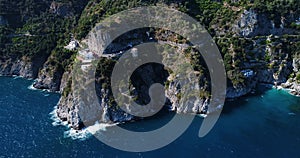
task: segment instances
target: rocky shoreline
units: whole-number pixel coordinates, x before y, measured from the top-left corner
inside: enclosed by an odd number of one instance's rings
[[[62,121],[66,121],[69,123],[70,127],[76,130],[80,130],[84,126],[81,121],[79,115],[79,103],[77,99],[72,96],[72,92],[66,97],[62,96],[58,104],[57,111],[56,110],[57,115]],[[139,119],[125,113],[120,109],[113,108],[112,110],[106,102],[108,96],[108,92],[102,89],[102,98],[99,103],[102,108],[103,112],[101,115],[101,120],[103,123],[107,123],[126,122]],[[32,64],[31,62],[26,63],[26,62],[18,60],[13,64],[10,59],[4,63],[2,61],[1,65],[0,74],[4,76],[19,76],[23,77],[27,79],[33,79],[33,70],[30,69]],[[171,100],[170,109],[179,113],[200,113],[208,106],[209,102],[207,99],[202,101],[198,101],[196,102],[202,104],[194,104],[200,107],[190,107],[190,109],[183,109],[176,104],[178,98],[172,97],[176,92],[176,87],[170,86],[170,89],[166,92],[169,96]],[[253,90],[257,84],[262,83],[259,76],[254,76],[247,85],[247,86],[236,89],[233,87],[228,87],[227,92],[227,98],[237,98],[249,94]],[[284,83],[281,84],[282,88],[289,89],[290,93],[296,96],[300,96],[300,84],[296,83],[297,82],[291,79]],[[58,92],[62,92],[65,86],[69,76],[70,72],[65,72],[59,84],[61,86]],[[274,82],[267,83],[276,86]],[[34,86],[36,89],[42,89],[37,86]],[[52,89],[47,89],[50,91]],[[92,120],[96,118],[91,118]]]
[[[18,60],[14,60],[11,58],[5,58],[0,61],[0,74],[6,76],[11,76],[15,75],[23,77],[27,79],[37,79],[33,85],[34,88],[47,90],[63,94],[64,90],[69,85],[72,70],[66,71],[59,77],[54,78],[55,74],[45,71],[48,66],[47,61],[43,64],[38,64],[33,61],[23,58]],[[249,76],[245,75],[245,80],[244,85],[239,85],[238,87],[230,86],[227,89],[226,97],[229,99],[237,98],[248,94],[255,90],[256,86],[261,83],[271,84],[275,86],[281,86],[287,89],[291,89],[290,93],[296,96],[300,96],[300,87],[295,78],[287,79],[291,72],[288,67],[292,65],[294,69],[295,73],[297,73],[297,62],[292,64],[284,64],[287,66],[276,69],[270,69],[264,68],[249,70],[253,71],[253,75]],[[93,102],[98,105],[100,109],[100,113],[85,119],[92,125],[97,121],[101,123],[109,123],[126,122],[140,119],[124,112],[116,105],[111,106],[108,102],[110,99],[111,92],[106,89],[101,89],[98,93],[99,101]],[[58,117],[63,121],[67,121],[71,128],[78,130],[82,129],[84,126],[79,114],[81,103],[78,97],[71,91],[66,96],[62,95],[58,103],[56,112]],[[179,113],[186,113],[201,114],[205,113],[207,108],[209,105],[209,98],[204,98],[200,100],[196,100],[194,106],[188,107],[182,107],[178,104],[180,91],[177,81],[174,80],[169,83],[169,86],[166,90],[166,94],[169,100],[168,103],[170,110]],[[158,68],[147,66],[142,74],[156,74],[152,76],[147,75],[137,76],[137,83],[145,83],[149,84],[157,82],[157,80],[165,80],[160,76],[163,76]],[[134,93],[141,93],[145,96],[143,93],[147,91],[144,87],[140,87],[140,90]],[[276,62],[281,63],[286,60],[285,59]],[[251,65],[251,63],[245,63],[245,65]],[[264,64],[255,64],[259,66]],[[33,67],[38,65],[41,67]]]
[[[294,56],[286,46],[298,40],[297,30],[290,28],[286,25],[294,22],[298,15],[293,13],[285,17],[278,17],[282,20],[277,21],[271,20],[266,13],[260,13],[252,9],[238,8],[242,12],[237,12],[236,20],[225,23],[226,27],[222,25],[218,26],[218,22],[209,28],[213,30],[217,44],[223,44],[222,55],[227,55],[227,69],[228,79],[227,98],[237,98],[249,94],[255,89],[258,84],[263,83],[290,89],[290,93],[296,96],[300,96],[300,84],[295,77],[299,74],[300,60],[298,56]],[[100,123],[106,123],[125,122],[140,119],[124,112],[118,106],[111,102],[111,93],[109,89],[105,88],[101,88],[103,83],[99,83],[97,94],[99,99],[91,104],[98,105],[100,112],[96,112],[92,116],[85,118],[80,118],[81,106],[82,102],[74,93],[70,87],[72,70],[69,65],[63,67],[60,63],[53,64],[53,52],[48,52],[32,59],[26,56],[20,57],[11,56],[0,57],[0,75],[7,76],[19,76],[29,79],[36,79],[33,88],[48,90],[52,92],[58,92],[62,94],[57,106],[56,113],[59,118],[63,121],[67,121],[71,128],[79,131],[84,126],[82,119],[88,122],[92,125],[97,121]],[[206,113],[208,108],[210,99],[209,94],[201,98],[195,100],[193,106],[182,107],[179,103],[181,95],[179,82],[176,80],[168,80],[169,84],[165,89],[168,100],[168,108],[174,112],[200,114]],[[155,34],[141,30],[141,32],[124,35],[123,43],[115,43],[110,45],[109,50],[114,55],[141,43],[146,43],[149,39],[158,41],[164,38],[169,45],[173,36],[171,33],[160,30]],[[140,73],[145,75],[136,76],[136,82],[134,94],[140,95],[139,98],[148,98],[146,93],[150,84],[159,82],[164,83],[166,80],[157,67],[148,66]],[[91,51],[100,52],[99,56],[103,55],[104,49],[102,45],[105,41],[110,41],[110,36],[102,32],[100,36],[88,36],[80,42],[87,41],[86,45]],[[72,11],[72,4],[61,4],[53,1],[49,7],[49,13],[67,18],[72,17],[77,13],[76,9]],[[65,48],[75,50],[82,44],[75,39]],[[208,79],[204,77],[200,79],[203,85],[199,86],[204,92],[208,92]],[[78,15],[91,12],[89,11],[81,13],[84,5],[80,5]],[[0,23],[6,24],[7,22],[0,14]],[[175,43],[175,47],[183,49],[188,45],[183,46]],[[74,59],[69,56],[62,56],[63,59]],[[60,48],[56,53],[59,54],[63,52]],[[285,34],[292,35],[284,38]],[[151,73],[156,75],[151,77]],[[149,85],[142,86],[145,83]]]
[[[283,86],[281,87],[289,91],[289,93],[295,96],[300,97],[300,84],[295,81],[296,82],[292,82],[288,81],[280,86]]]

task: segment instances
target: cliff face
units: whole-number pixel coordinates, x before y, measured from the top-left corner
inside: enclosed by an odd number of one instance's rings
[[[99,99],[92,103],[93,105],[90,104],[89,106],[94,106],[98,107],[97,111],[86,111],[85,112],[86,108],[81,108],[84,104],[80,101],[80,97],[76,96],[75,94],[71,93],[67,96],[62,96],[58,104],[57,114],[59,118],[60,118],[64,121],[68,122],[72,128],[76,129],[80,129],[84,126],[82,122],[83,119],[85,123],[85,127],[87,125],[92,125],[96,122],[103,123],[128,122],[136,118],[131,115],[126,113],[120,109],[117,105],[113,104],[110,105],[108,102],[110,94],[109,90],[107,90],[101,89]],[[82,114],[86,112],[88,112],[88,115]]]
[[[48,64],[50,63],[45,63],[40,71],[37,79],[33,86],[36,88],[41,89],[45,89],[49,90],[53,92],[59,91],[60,89],[60,85],[62,78],[63,72],[58,70],[54,68],[54,69]]]
[[[87,96],[87,99],[82,97],[86,95],[78,95],[78,89],[80,92],[80,87],[77,85],[72,85],[73,80],[72,79],[73,75],[73,71],[79,71],[74,69],[63,74],[60,90],[61,88],[62,95],[59,101],[57,111],[56,111],[59,118],[63,120],[68,122],[72,128],[77,129],[81,129],[85,125],[93,125],[95,122],[104,123],[125,122],[130,121],[136,118],[126,113],[115,103],[111,101],[112,96],[111,91],[108,87],[104,87],[104,83],[98,82],[99,78],[96,78],[96,83],[95,83],[97,94],[97,99],[92,99]],[[86,108],[86,102],[88,102],[90,108]],[[85,90],[89,92],[88,88]],[[83,119],[85,123],[83,126]],[[67,93],[66,89],[69,89]],[[108,58],[104,60],[109,60]]]
[[[130,105],[117,105],[112,96],[110,85],[110,74],[114,65],[112,61],[116,61],[118,57],[111,58],[109,55],[95,52],[100,56],[99,65],[99,73],[96,73],[96,81],[97,101],[91,101],[90,106],[95,106],[98,111],[89,111],[88,115],[80,115],[80,113],[84,113],[89,110],[82,108],[83,104],[79,95],[77,96],[74,89],[70,90],[65,96],[64,94],[58,104],[57,114],[63,120],[68,121],[73,128],[78,129],[82,126],[82,119],[86,123],[94,124],[96,122],[106,123],[119,122],[125,122],[142,118],[135,117],[123,111],[119,106],[126,106],[127,110],[131,111],[133,110]],[[155,83],[160,83],[165,85],[165,92],[167,99],[166,108],[179,113],[206,113],[209,103],[209,92],[203,92],[203,96],[201,99],[193,100],[194,104],[190,103],[188,106],[180,103],[180,100],[184,94],[182,94],[182,84],[173,72],[169,72],[161,65],[146,64],[137,69],[131,77],[130,96],[139,104],[147,104],[150,100],[148,92],[151,85]],[[115,54],[113,53],[125,52],[134,46],[154,39],[149,37],[146,32],[150,30],[141,29],[136,31],[135,33],[129,33],[124,35],[112,43],[104,52]],[[87,40],[89,49],[105,50],[103,47],[108,38],[104,33],[102,36],[98,38],[94,35],[90,35]],[[169,43],[171,47],[177,48],[177,55],[181,54],[183,57],[183,52],[187,50],[187,46],[166,41],[157,41],[160,43]],[[66,90],[69,83],[66,83],[73,79],[69,77],[73,74],[69,72],[64,74],[63,81],[61,84],[61,89]],[[176,63],[177,65],[181,65],[185,63],[189,63],[188,59],[184,60],[180,57],[182,63]],[[208,85],[203,83],[199,88],[205,90]],[[204,75],[198,75],[204,81],[206,80]],[[75,84],[72,88],[78,88]],[[167,56],[171,54],[163,54]],[[177,67],[173,67],[174,69],[178,69]]]
[[[32,63],[30,62],[18,60],[16,61],[12,59],[7,58],[3,58],[0,63],[1,67],[0,68],[0,74],[6,76],[10,76],[14,75],[21,76],[27,78],[34,78],[34,74],[32,70]]]
[[[4,1],[0,0],[0,55],[1,60],[0,67],[0,74],[8,76],[15,75],[21,76],[25,78],[37,79],[37,81],[34,85],[35,88],[42,89],[47,89],[51,91],[59,91],[61,79],[63,74],[68,68],[74,58],[71,57],[75,52],[64,50],[61,48],[70,37],[71,29],[76,26],[71,23],[76,23],[76,19],[81,13],[87,3],[85,0],[59,1],[46,0],[36,1],[24,0],[16,2],[12,1]]]
[[[297,96],[300,96],[300,76],[299,72],[300,64],[300,60],[298,56],[295,56],[293,60],[293,72],[290,76],[290,78],[287,82],[282,84],[282,87],[286,88],[291,89],[291,94],[293,94]]]
[[[294,67],[294,73],[296,73],[295,64],[299,59],[293,55],[298,54],[298,48],[293,48],[299,41],[299,30],[289,27],[289,25],[297,20],[299,13],[293,12],[284,16],[275,17],[275,19],[271,19],[268,14],[260,11],[251,9],[248,10],[244,9],[238,16],[238,18],[231,27],[227,31],[231,32],[238,36],[240,41],[245,41],[243,45],[238,43],[233,46],[234,47],[238,44],[241,48],[230,48],[229,54],[231,55],[233,62],[233,67],[230,69],[235,69],[237,59],[240,63],[238,65],[239,71],[244,75],[242,83],[231,86],[229,85],[227,92],[227,97],[232,98],[239,97],[247,94],[254,90],[257,84],[262,83],[278,86],[285,82],[289,79]],[[253,75],[249,76],[245,74],[245,71],[253,71]],[[218,35],[225,35],[226,30],[224,31],[217,32]],[[293,90],[298,87],[290,85],[291,79],[288,83]],[[238,51],[244,52],[240,56]]]
[[[25,56],[21,57],[7,56],[3,57],[1,57],[0,64],[0,75],[7,76],[12,76],[14,75],[23,77],[29,79],[33,79],[37,78],[39,71],[46,59],[42,56],[39,58],[29,58]]]
[[[171,110],[176,112],[179,113],[199,114],[206,114],[208,111],[209,101],[210,103],[209,97],[205,98],[206,97],[200,98],[198,98],[194,100],[190,100],[193,102],[191,104],[185,105],[180,104],[180,99],[181,99],[180,95],[181,95],[180,83],[175,80],[176,81],[172,81],[169,86],[166,90],[166,95],[170,102],[170,106],[169,104]]]
[[[270,19],[268,15],[265,13],[259,13],[252,9],[248,9],[250,10],[244,10],[242,14],[240,14],[239,19],[233,26],[231,31],[237,33],[241,36],[246,37],[254,37],[260,35],[260,36],[277,35],[292,34],[296,34],[296,30],[286,26],[297,20],[297,13],[292,13],[288,15],[279,17],[275,20]]]

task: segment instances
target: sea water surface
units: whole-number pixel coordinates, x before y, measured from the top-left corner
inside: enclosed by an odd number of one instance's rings
[[[295,97],[282,90],[281,91],[260,87],[256,93],[249,96],[232,101],[226,102],[222,115],[213,129],[205,138],[198,138],[198,132],[203,118],[197,117],[187,131],[175,141],[169,145],[159,150],[143,153],[135,153],[125,152],[109,147],[102,143],[92,136],[85,139],[74,139],[68,136],[69,127],[58,125],[53,122],[53,114],[52,112],[60,97],[58,94],[35,90],[27,88],[34,82],[18,78],[0,77],[0,157],[111,157],[150,157],[170,157],[174,158],[181,157],[276,157],[288,157],[286,158],[300,157],[300,98]],[[164,113],[156,117],[139,122],[129,123],[121,126],[131,129],[142,130],[160,127],[171,119],[173,115]]]

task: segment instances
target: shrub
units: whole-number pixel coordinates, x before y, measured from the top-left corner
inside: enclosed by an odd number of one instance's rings
[[[300,74],[299,72],[296,76],[296,79],[297,83],[300,83]]]

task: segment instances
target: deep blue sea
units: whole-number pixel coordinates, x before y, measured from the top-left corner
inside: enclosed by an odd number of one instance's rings
[[[68,127],[62,126],[57,126],[53,121],[51,113],[59,99],[58,94],[35,90],[27,88],[34,82],[18,78],[0,77],[0,157],[109,157],[117,157],[121,158],[142,157],[150,158],[159,157],[167,157],[171,158],[184,157],[198,158],[203,157],[257,157],[285,157],[287,158],[300,157],[300,98],[295,97],[282,90],[269,89],[261,87],[255,94],[236,100],[227,102],[221,116],[213,130],[205,138],[198,138],[198,131],[201,124],[202,118],[197,117],[187,131],[173,143],[159,150],[143,153],[132,153],[120,151],[107,146],[91,136],[85,140],[75,139],[67,136],[68,131]],[[172,114],[165,114],[153,118],[138,122],[125,124],[125,128],[135,128],[135,129],[159,126],[163,123],[167,122],[172,116]]]

